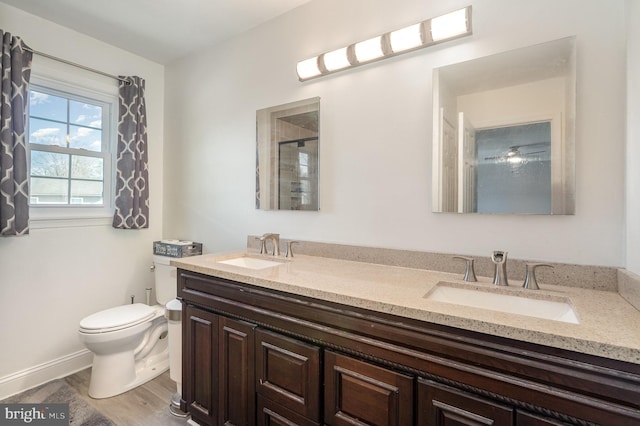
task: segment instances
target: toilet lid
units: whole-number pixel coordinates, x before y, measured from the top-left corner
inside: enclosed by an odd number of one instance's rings
[[[93,314],[86,317],[80,321],[80,330],[86,333],[100,333],[119,330],[133,326],[147,321],[153,317],[155,312],[153,307],[140,303],[124,305],[104,310]]]

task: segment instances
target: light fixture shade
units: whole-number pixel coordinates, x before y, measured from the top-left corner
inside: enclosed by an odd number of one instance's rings
[[[355,55],[358,62],[362,63],[366,62],[383,57],[384,53],[382,47],[382,36],[378,36],[355,44],[354,51],[355,49]]]
[[[431,37],[434,42],[454,37],[458,35],[464,34],[469,31],[469,24],[467,18],[467,7],[435,18],[431,19]]]
[[[323,59],[325,68],[329,71],[334,71],[342,69],[350,66],[351,65],[348,59],[347,46],[324,54]]]
[[[449,40],[471,35],[472,6],[468,6],[462,9],[420,22],[416,24],[390,32],[319,55],[313,58],[298,62],[297,70],[300,81],[322,76],[348,68],[398,55],[402,53],[429,46]]]
[[[418,47],[422,45],[421,26],[421,22],[402,29],[394,31],[390,33],[390,40],[391,48],[394,53],[400,52]]]
[[[297,69],[298,79],[302,80],[314,77],[321,75],[321,72],[318,66],[318,57],[314,57],[297,63]]]

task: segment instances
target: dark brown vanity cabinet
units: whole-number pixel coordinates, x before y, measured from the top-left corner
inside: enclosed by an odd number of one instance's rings
[[[219,418],[218,424],[225,425],[246,426],[255,424],[255,391],[254,370],[255,366],[254,351],[255,325],[250,323],[219,316],[219,338],[218,342],[219,366],[218,372],[219,382],[218,390]]]
[[[325,351],[324,379],[325,387],[325,423],[332,425],[377,425],[400,426],[413,424],[413,377],[330,351]]]
[[[317,346],[312,345],[265,330],[260,329],[256,333],[256,381],[257,393],[263,403],[258,415],[264,420],[258,424],[279,424],[277,418],[283,418],[297,424],[318,424],[320,419],[321,382],[320,369],[321,348]]]
[[[212,425],[217,423],[218,406],[216,389],[218,385],[218,332],[219,317],[211,312],[200,309],[190,305],[186,305],[183,310],[183,371],[198,372],[190,375],[185,382],[183,373],[183,399],[188,401],[188,406],[182,410],[190,412],[194,420],[199,423]]]
[[[510,426],[514,425],[514,411],[512,407],[497,403],[457,389],[430,380],[418,379],[418,425],[425,425],[442,426],[483,425]]]
[[[187,382],[183,382],[183,399],[188,402],[186,409],[198,423],[205,425],[225,424],[230,425],[253,425],[255,405],[254,391],[254,325],[241,321],[233,320],[187,304],[183,312],[183,367],[192,372]]]
[[[177,294],[183,302],[183,392],[181,406],[202,425],[332,425],[419,426],[505,425],[528,426],[590,425],[616,426],[640,425],[640,365],[629,363],[478,333],[267,289],[179,269]]]

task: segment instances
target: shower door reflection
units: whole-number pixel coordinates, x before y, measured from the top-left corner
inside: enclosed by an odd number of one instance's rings
[[[318,210],[318,173],[317,169],[318,161],[318,137],[306,138],[279,142],[278,161],[279,167],[278,171],[279,175],[279,206],[279,210]]]
[[[551,203],[552,198],[551,137],[551,122],[541,122],[479,130],[475,132],[477,155],[476,181],[477,213],[549,214],[553,213]]]
[[[256,207],[265,210],[286,210],[319,211],[319,116],[320,98],[316,97],[263,109],[256,111],[256,141]]]

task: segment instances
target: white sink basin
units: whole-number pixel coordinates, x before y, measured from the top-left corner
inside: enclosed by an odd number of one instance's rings
[[[278,266],[283,263],[264,259],[244,256],[239,257],[216,261],[218,263],[256,270],[268,268]]]
[[[487,289],[469,289],[446,285],[440,283],[424,296],[429,300],[484,309],[508,313],[577,324],[579,323],[576,313],[571,305],[567,302],[559,300],[551,300],[532,298],[501,293]]]

